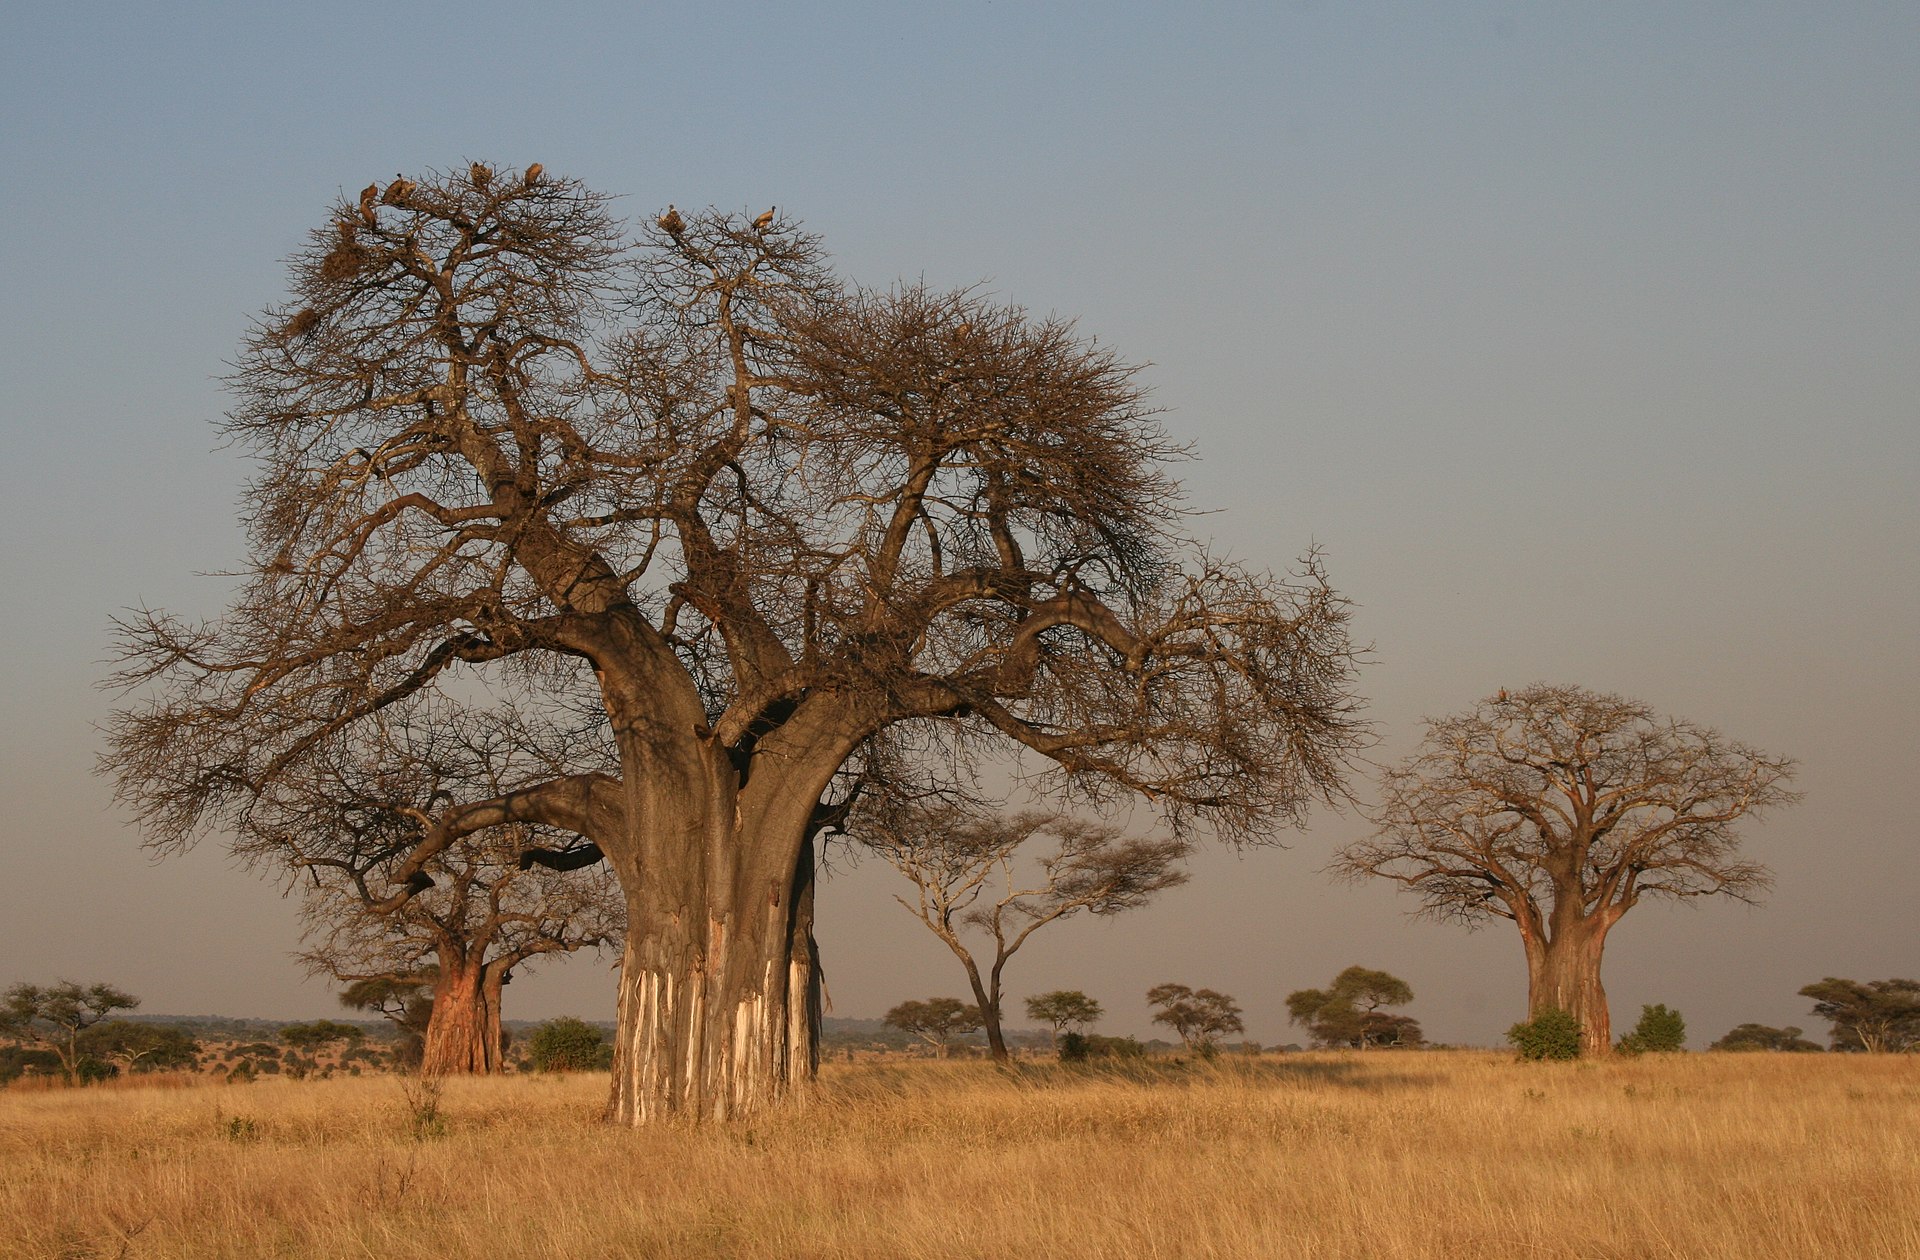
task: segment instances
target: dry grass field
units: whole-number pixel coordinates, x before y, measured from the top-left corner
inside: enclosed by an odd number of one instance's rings
[[[0,1255],[34,1257],[567,1257],[834,1257],[941,1260],[963,1257],[1445,1257],[1920,1258],[1920,1057],[1687,1055],[1598,1064],[1521,1065],[1493,1052],[1373,1053],[1143,1068],[1131,1076],[1041,1067],[1003,1075],[980,1063],[833,1066],[805,1104],[759,1122],[700,1130],[615,1131],[596,1123],[605,1076],[449,1082],[437,1118],[422,1123],[392,1076],[244,1085],[0,1092]]]

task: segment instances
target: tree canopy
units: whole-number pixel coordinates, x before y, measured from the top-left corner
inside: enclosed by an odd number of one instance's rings
[[[1829,977],[1804,987],[1798,992],[1814,1001],[1813,1013],[1831,1023],[1830,1044],[1835,1051],[1896,1052],[1920,1048],[1920,982],[1906,978],[1863,982]]]

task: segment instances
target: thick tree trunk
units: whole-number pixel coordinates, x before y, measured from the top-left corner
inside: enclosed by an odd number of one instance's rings
[[[485,1074],[499,1070],[499,1038],[498,983],[491,986],[492,1003],[488,1003],[489,985],[485,967],[474,959],[442,952],[431,1014],[425,1034],[421,1072],[428,1075]]]
[[[821,999],[816,947],[812,937],[814,859],[806,835],[807,811],[781,810],[754,818],[730,801],[718,822],[712,810],[661,818],[657,797],[651,802],[660,830],[642,848],[641,871],[622,872],[630,923],[621,972],[612,1090],[607,1115],[613,1123],[639,1125],[672,1116],[725,1119],[748,1115],[771,1104],[816,1072]],[[694,843],[660,843],[662,836],[681,836]]]
[[[1560,923],[1546,942],[1526,940],[1529,976],[1529,1019],[1553,1007],[1572,1013],[1582,1028],[1582,1054],[1601,1057],[1611,1052],[1610,1014],[1601,978],[1601,962],[1608,926],[1593,918]]]

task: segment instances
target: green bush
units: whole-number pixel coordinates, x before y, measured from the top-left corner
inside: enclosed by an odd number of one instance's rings
[[[60,1074],[62,1069],[59,1057],[53,1051],[14,1046],[0,1047],[0,1086],[24,1075],[53,1076]]]
[[[1114,1037],[1071,1032],[1061,1034],[1059,1045],[1059,1056],[1062,1062],[1082,1062],[1092,1059],[1133,1059],[1146,1057],[1145,1047],[1132,1037]]]
[[[84,1085],[97,1083],[119,1076],[119,1069],[117,1065],[94,1057],[89,1056],[80,1058],[76,1065],[75,1077],[77,1082]]]
[[[1578,1021],[1569,1013],[1558,1008],[1548,1008],[1531,1020],[1515,1024],[1508,1030],[1507,1037],[1524,1060],[1570,1060],[1579,1057],[1582,1028]]]
[[[1641,1017],[1634,1029],[1620,1039],[1617,1049],[1627,1054],[1678,1052],[1684,1050],[1686,1035],[1685,1022],[1680,1013],[1661,1004],[1643,1005]]]
[[[542,1072],[603,1070],[611,1067],[613,1051],[600,1030],[576,1018],[560,1017],[537,1027],[529,1040],[529,1058],[534,1069]]]

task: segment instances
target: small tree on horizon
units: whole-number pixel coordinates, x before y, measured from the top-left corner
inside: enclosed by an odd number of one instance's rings
[[[1148,990],[1147,1002],[1161,1009],[1152,1017],[1154,1022],[1166,1025],[1176,1033],[1189,1051],[1206,1055],[1213,1053],[1219,1040],[1230,1033],[1244,1032],[1241,1009],[1229,995],[1205,988],[1194,990],[1182,984],[1165,983]]]
[[[438,968],[427,967],[399,973],[364,977],[348,983],[339,995],[340,1004],[350,1010],[376,1013],[393,1023],[397,1031],[394,1059],[402,1067],[418,1067],[422,1062],[427,1031],[430,1026]]]
[[[293,1066],[300,1076],[316,1067],[318,1055],[328,1047],[340,1042],[359,1043],[364,1037],[364,1031],[356,1026],[337,1021],[323,1019],[309,1022],[287,1025],[280,1030],[281,1039],[297,1057]]]
[[[1052,1043],[1058,1049],[1060,1035],[1067,1030],[1082,1031],[1100,1021],[1104,1014],[1100,1002],[1077,990],[1057,990],[1029,997],[1024,1004],[1028,1017],[1046,1024],[1050,1027]]]
[[[1413,1000],[1413,992],[1406,982],[1386,972],[1354,965],[1341,972],[1327,990],[1306,989],[1293,992],[1286,999],[1291,1021],[1306,1026],[1315,1041],[1324,1046],[1378,1047],[1420,1045],[1425,1039],[1418,1021],[1406,1016],[1387,1013],[1379,1008],[1404,1005]]]
[[[1120,827],[1049,811],[1026,811],[1008,816],[946,803],[927,804],[888,801],[855,811],[845,829],[850,837],[903,873],[915,886],[915,899],[894,898],[927,926],[961,962],[975,998],[992,1057],[1004,1063],[1010,1058],[1000,1026],[1004,967],[1039,928],[1084,912],[1104,917],[1142,906],[1162,891],[1188,881],[1180,865],[1192,847],[1182,839],[1128,838]],[[1044,837],[1052,842],[1030,861],[1019,861],[1023,847]],[[966,929],[980,934],[970,946]]]
[[[1753,1023],[1744,1023],[1737,1026],[1707,1048],[1711,1051],[1746,1052],[1784,1052],[1791,1053],[1822,1052],[1824,1048],[1817,1043],[1803,1038],[1801,1028],[1794,1026],[1779,1028]]]
[[[920,1001],[908,1001],[897,1005],[888,1011],[884,1018],[886,1024],[919,1037],[932,1046],[938,1058],[949,1057],[951,1038],[981,1029],[983,1022],[979,1008],[952,997],[936,997]]]
[[[183,1029],[170,1025],[114,1019],[92,1025],[81,1033],[77,1044],[82,1055],[116,1062],[132,1073],[193,1068],[198,1062],[198,1044],[194,1037]]]
[[[81,1057],[80,1035],[116,1011],[137,1009],[141,999],[103,982],[85,986],[67,980],[45,987],[22,982],[9,988],[0,1007],[0,1033],[47,1047],[58,1056],[63,1077],[70,1084],[79,1079]]]

